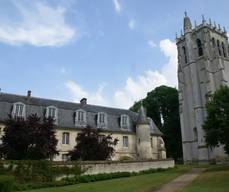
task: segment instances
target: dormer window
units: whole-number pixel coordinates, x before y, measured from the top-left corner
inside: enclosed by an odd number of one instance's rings
[[[80,109],[76,111],[75,121],[75,125],[78,126],[86,126],[87,122],[86,121],[86,111]]]
[[[100,128],[106,128],[107,126],[107,117],[106,113],[100,112],[98,113],[97,122],[97,127]]]
[[[129,116],[127,115],[121,115],[121,123],[120,121],[121,128],[126,129],[128,129],[129,125]]]
[[[49,106],[48,108],[47,106],[46,113],[45,117],[47,118],[51,118],[56,121],[54,122],[57,123],[58,115],[58,109],[54,106]]]
[[[12,112],[12,116],[15,117],[21,117],[25,118],[26,114],[25,113],[25,104],[21,103],[22,102],[18,102],[14,104]]]

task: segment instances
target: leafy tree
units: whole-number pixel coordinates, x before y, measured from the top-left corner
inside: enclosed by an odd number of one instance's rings
[[[167,156],[169,157],[173,157],[176,161],[178,158],[182,158],[182,149],[181,134],[179,114],[179,108],[178,91],[174,88],[165,86],[161,86],[156,88],[152,91],[148,93],[146,98],[142,100],[143,104],[146,109],[147,113],[147,116],[151,117],[154,121],[155,123],[162,132],[164,134],[163,137],[167,151]],[[130,110],[137,112],[140,106],[141,101],[140,101],[133,104],[135,105],[130,108]]]
[[[14,159],[18,160],[25,159],[43,159],[52,158],[56,154],[58,154],[57,149],[56,151],[57,140],[55,137],[55,133],[54,131],[55,127],[53,119],[49,118],[42,121],[36,114],[31,114],[26,120],[22,118],[15,118],[9,117],[5,122],[6,126],[4,130],[5,134],[2,138],[2,143],[0,147],[0,155],[6,159]]]
[[[2,143],[0,148],[1,150],[1,156],[7,159],[22,159],[26,156],[28,147],[30,141],[30,137],[28,137],[28,133],[26,121],[22,118],[20,118],[14,119],[10,117],[10,118],[6,120],[5,125],[6,123],[6,126],[4,130],[5,133],[3,137],[2,138]]]
[[[100,134],[100,130],[98,129],[94,129],[88,126],[87,128],[83,129],[81,133],[79,133],[76,139],[77,143],[73,151],[72,150],[69,154],[72,160],[79,160],[77,159],[86,160],[105,160],[111,158],[112,154],[114,153],[114,149],[113,146],[117,145],[118,140],[112,138],[111,134],[107,135],[108,136],[102,135]]]
[[[222,86],[212,95],[210,95],[209,100],[206,105],[207,111],[207,117],[204,123],[203,127],[206,133],[206,141],[207,145],[211,147],[215,147],[219,145],[219,144],[223,144],[225,150],[228,155],[229,153],[229,88],[226,86]]]

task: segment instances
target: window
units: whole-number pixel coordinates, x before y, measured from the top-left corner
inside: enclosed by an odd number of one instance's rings
[[[197,141],[198,141],[198,132],[196,127],[193,128],[194,140]]]
[[[222,41],[222,48],[223,56],[226,57],[227,56],[226,53],[224,43]]]
[[[86,126],[86,111],[80,109],[76,111],[75,122],[76,125],[79,126]]]
[[[218,39],[217,41],[218,53],[220,57],[222,55],[220,47],[220,43]]]
[[[13,107],[12,114],[13,117],[25,117],[25,104],[24,104],[20,102],[16,103],[15,103]]]
[[[197,44],[198,52],[198,56],[202,56],[203,55],[203,51],[202,44],[200,39],[198,39],[196,40]]]
[[[48,108],[47,106],[46,114],[46,118],[51,118],[55,120],[57,120],[57,108],[53,106],[49,106]]]
[[[185,63],[187,63],[187,59],[186,48],[183,46],[182,48],[184,57]]]
[[[107,115],[105,113],[101,112],[98,113],[97,122],[97,127],[99,128],[103,128],[107,126]]]
[[[215,49],[215,38],[212,38],[212,44]]]
[[[98,135],[98,142],[101,143],[105,137],[105,135]]]
[[[120,121],[121,128],[127,129],[129,126],[129,116],[127,115],[121,115],[121,123]]]
[[[68,132],[64,132],[62,136],[62,144],[69,144],[70,143],[69,138],[70,134]]]
[[[105,123],[105,114],[101,113],[100,115],[99,113],[99,123]]]
[[[123,147],[128,147],[128,136],[123,136]]]
[[[153,148],[153,138],[151,137],[150,139],[151,143],[151,147]]]
[[[67,154],[62,154],[62,161],[68,161],[69,159],[69,155]]]

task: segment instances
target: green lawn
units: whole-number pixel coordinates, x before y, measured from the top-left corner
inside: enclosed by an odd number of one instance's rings
[[[168,170],[163,172],[159,172],[155,173],[136,176],[125,178],[115,179],[103,181],[93,182],[95,183],[87,183],[68,186],[63,187],[51,188],[40,189],[36,190],[30,190],[25,192],[146,192],[151,191],[157,188],[178,176],[190,170],[190,167],[188,167],[180,166],[180,167],[173,169]]]
[[[203,173],[199,176],[189,185],[184,189],[180,192],[229,192],[229,167],[218,167],[214,168],[211,168],[207,171]]]

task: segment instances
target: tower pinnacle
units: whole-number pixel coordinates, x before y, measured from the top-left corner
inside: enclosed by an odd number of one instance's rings
[[[185,12],[184,23],[184,27],[183,25],[184,29],[184,33],[185,33],[189,32],[192,28],[191,20],[190,19],[187,15],[187,12]]]

